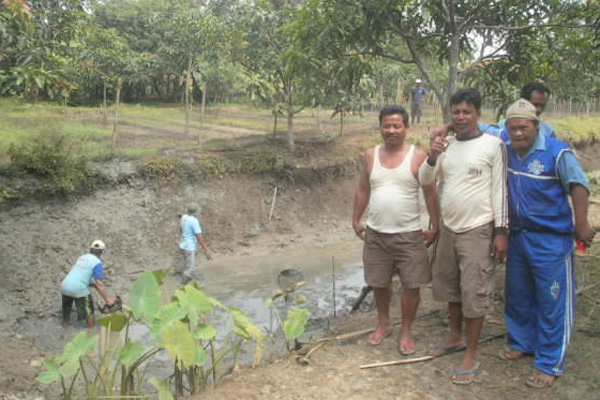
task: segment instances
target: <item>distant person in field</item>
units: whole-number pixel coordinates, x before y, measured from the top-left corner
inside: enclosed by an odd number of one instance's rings
[[[415,118],[417,124],[419,123],[422,115],[422,105],[427,95],[427,91],[423,86],[421,79],[416,79],[414,87],[411,93],[411,122],[414,126],[415,122]]]
[[[352,226],[357,236],[364,241],[363,258],[366,283],[373,288],[378,312],[378,325],[368,339],[369,345],[379,345],[385,337],[394,332],[389,313],[391,295],[390,288],[393,275],[398,274],[403,288],[401,296],[402,322],[398,345],[399,352],[404,355],[414,354],[416,350],[411,328],[420,298],[420,287],[431,282],[431,273],[426,249],[435,239],[439,230],[439,215],[436,192],[432,184],[422,187],[426,204],[432,223],[432,230],[422,232],[421,212],[418,199],[421,187],[418,177],[418,171],[426,156],[425,152],[406,142],[410,117],[403,107],[389,106],[382,109],[379,116],[380,134],[384,143],[366,151],[354,201]],[[361,223],[361,219],[368,205],[366,226]]]
[[[202,248],[207,259],[211,261],[212,257],[209,253],[207,245],[204,238],[203,232],[196,214],[199,210],[199,205],[196,203],[191,203],[187,208],[187,212],[181,216],[180,221],[181,236],[179,245],[181,265],[179,270],[183,275],[183,282],[187,283],[193,280],[193,274],[196,268],[195,257],[199,245]]]
[[[534,105],[539,123],[539,131],[542,135],[556,138],[556,134],[552,126],[540,119],[542,113],[543,113],[551,95],[551,91],[548,86],[540,82],[531,82],[524,85],[521,90],[520,97],[528,101]],[[506,142],[508,138],[508,133],[506,130],[506,119],[499,121],[498,125],[481,123],[480,128],[483,132],[499,136]]]
[[[431,355],[437,356],[466,346],[465,354],[451,379],[456,385],[467,385],[473,382],[476,375],[481,369],[477,354],[478,342],[482,331],[484,316],[490,311],[496,280],[497,264],[503,262],[507,249],[508,212],[506,186],[506,147],[499,138],[484,134],[477,128],[481,112],[481,97],[477,89],[464,89],[456,92],[450,99],[452,126],[456,136],[452,138],[437,136],[433,138],[427,160],[420,168],[419,177],[422,185],[430,185],[437,181],[440,186],[440,205],[442,221],[440,235],[435,250],[432,287],[434,300],[448,302],[449,324],[449,334],[432,350]],[[466,344],[462,334],[463,318],[465,323]]]
[[[68,274],[63,280],[61,284],[62,302],[62,318],[63,326],[69,325],[73,302],[75,303],[77,312],[77,319],[79,323],[86,321],[88,327],[94,326],[94,311],[93,300],[89,288],[92,285],[102,296],[106,302],[107,306],[111,307],[115,304],[116,300],[109,297],[104,284],[104,263],[101,258],[102,254],[105,249],[105,243],[100,240],[94,240],[90,247],[89,252],[79,258]]]
[[[574,153],[567,144],[542,133],[537,106],[520,99],[507,110],[506,128],[510,137],[507,146],[510,231],[506,276],[506,318],[508,329],[508,347],[500,352],[500,357],[505,360],[514,360],[529,354],[534,355],[534,367],[538,371],[525,380],[528,385],[537,388],[549,388],[564,371],[565,359],[574,321],[576,293],[573,247],[573,238],[581,240],[589,246],[595,234],[587,219],[589,189],[585,175]],[[574,216],[569,202],[570,195]]]

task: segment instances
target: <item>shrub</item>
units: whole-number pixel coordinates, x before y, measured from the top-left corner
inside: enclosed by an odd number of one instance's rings
[[[11,145],[8,151],[13,165],[20,169],[38,176],[47,180],[46,190],[50,192],[70,193],[87,186],[89,174],[87,166],[87,157],[80,152],[73,143],[68,142],[67,137],[56,135],[36,137],[32,142],[16,145]]]

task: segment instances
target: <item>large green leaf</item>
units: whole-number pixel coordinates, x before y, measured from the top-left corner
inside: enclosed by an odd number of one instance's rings
[[[120,353],[119,358],[122,364],[129,368],[132,365],[138,360],[139,360],[146,351],[139,342],[128,342],[123,348]]]
[[[61,375],[65,377],[74,375],[79,370],[79,361],[81,357],[85,356],[94,349],[99,338],[99,335],[94,335],[88,338],[88,334],[86,331],[82,331],[75,336],[70,342],[66,344],[63,353],[60,355],[58,360],[61,365],[59,369]]]
[[[288,317],[286,321],[284,321],[284,329],[285,335],[287,340],[291,340],[296,339],[301,336],[304,331],[306,325],[308,321],[309,313],[308,309],[304,308],[295,307],[294,311],[288,312]]]
[[[151,328],[153,333],[156,337],[162,337],[164,328],[170,325],[175,321],[179,321],[184,319],[187,315],[187,311],[181,307],[178,302],[172,302],[161,308],[154,319],[151,324]]]
[[[171,392],[170,387],[168,383],[165,379],[159,379],[153,376],[149,381],[158,391],[158,400],[175,400]]]
[[[177,362],[182,370],[193,365],[196,359],[196,348],[198,345],[187,325],[180,321],[176,321],[171,325],[164,328],[164,346],[171,358]]]
[[[148,322],[151,322],[155,317],[162,305],[158,283],[152,272],[144,272],[135,283],[133,289],[131,305],[135,318],[146,318]]]
[[[190,285],[186,285],[182,290],[177,290],[174,295],[178,300],[182,308],[187,309],[187,315],[190,320],[191,326],[196,326],[198,323],[199,316],[212,311],[212,304],[209,298],[203,293],[201,291]]]
[[[121,331],[125,327],[127,323],[128,319],[125,315],[117,313],[111,313],[113,314],[104,315],[98,319],[99,323],[103,326],[110,329],[110,331],[117,332]]]
[[[48,357],[44,359],[44,367],[47,369],[41,373],[36,379],[38,381],[45,384],[49,384],[59,380],[61,375],[60,374],[58,365],[55,362],[53,357]]]
[[[210,340],[214,338],[217,334],[217,330],[216,329],[213,325],[201,324],[197,327],[194,337],[195,336],[197,339],[202,340]]]
[[[265,335],[261,332],[259,327],[255,325],[251,319],[242,311],[238,309],[234,308],[229,308],[229,311],[232,316],[234,320],[234,324],[239,328],[246,332],[251,336],[253,340],[258,341],[262,341]]]
[[[151,271],[155,278],[158,284],[161,285],[163,284],[165,280],[168,275],[169,271],[169,269],[157,269],[159,270],[155,270]]]

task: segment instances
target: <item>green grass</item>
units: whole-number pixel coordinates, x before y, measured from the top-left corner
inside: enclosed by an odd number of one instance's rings
[[[593,139],[591,138],[600,139],[600,115],[592,115],[573,116],[563,119],[549,119],[547,122],[553,126],[559,138],[570,143],[577,143],[588,142]]]

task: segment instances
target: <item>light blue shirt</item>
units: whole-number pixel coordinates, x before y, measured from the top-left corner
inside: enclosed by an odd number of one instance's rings
[[[482,132],[490,134],[495,136],[502,137],[502,133],[508,137],[508,133],[505,128],[506,122],[505,118],[496,125],[492,124],[479,123],[479,127]],[[545,122],[541,120],[539,122],[539,131],[542,135],[556,138],[556,134],[552,126]]]
[[[564,151],[557,161],[557,172],[562,185],[566,193],[571,193],[570,184],[578,184],[584,187],[589,191],[589,186],[584,172],[575,154],[571,151]],[[546,151],[546,136],[538,134],[538,136],[534,144],[527,154],[523,157],[517,156],[521,159],[526,158],[534,152],[537,151]],[[510,140],[506,140],[505,143],[507,146],[511,144]]]
[[[188,251],[194,252],[198,249],[198,244],[197,235],[203,233],[198,220],[195,216],[188,214],[184,214],[181,218],[180,224],[181,228],[181,232],[180,249]]]
[[[90,294],[89,289],[92,279],[92,278],[102,280],[104,279],[104,265],[100,258],[93,254],[89,253],[80,257],[72,268],[68,275],[64,278],[61,284],[61,293],[76,298],[86,297]]]

